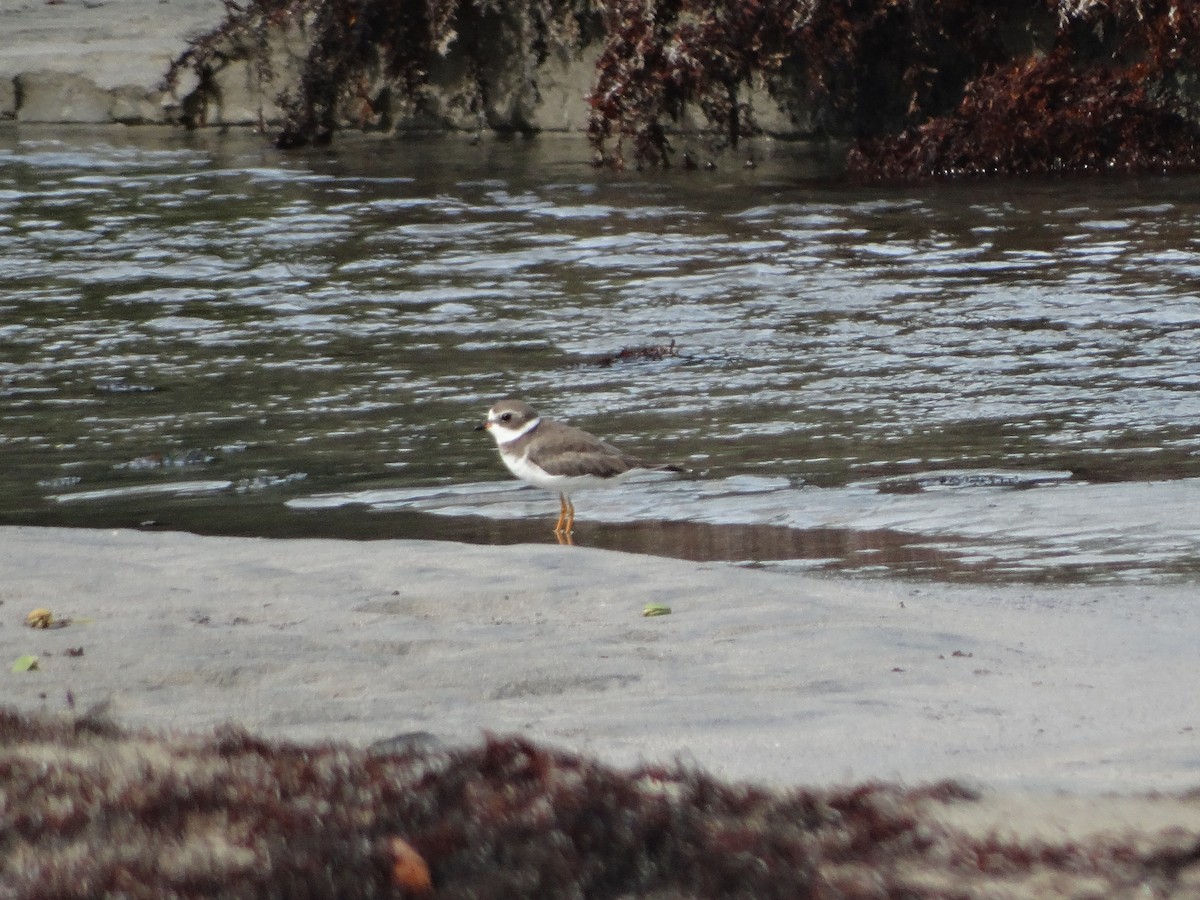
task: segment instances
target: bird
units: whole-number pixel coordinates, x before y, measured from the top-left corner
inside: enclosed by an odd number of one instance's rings
[[[488,431],[497,443],[501,459],[512,474],[523,481],[559,494],[560,513],[553,532],[561,540],[568,540],[573,530],[575,508],[570,496],[575,490],[620,482],[636,471],[682,472],[681,468],[671,464],[654,464],[627,454],[603,440],[579,428],[543,417],[531,406],[522,400],[507,398],[496,402],[488,412],[487,420],[476,427],[476,431]]]

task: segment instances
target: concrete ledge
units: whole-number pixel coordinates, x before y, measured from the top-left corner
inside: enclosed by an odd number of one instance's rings
[[[160,123],[168,121],[178,101],[161,91],[161,81],[171,62],[188,47],[188,41],[213,28],[224,18],[225,8],[219,0],[0,0],[0,117],[27,123]]]
[[[106,123],[112,121],[113,97],[89,79],[80,75],[57,72],[36,72],[18,76],[15,80],[18,102],[17,121],[29,123]]]
[[[17,106],[16,84],[14,79],[0,78],[0,119],[10,119],[15,118]]]

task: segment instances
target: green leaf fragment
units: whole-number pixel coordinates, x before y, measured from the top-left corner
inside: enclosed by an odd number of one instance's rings
[[[645,605],[643,612],[644,617],[662,616],[671,614],[671,608],[663,604],[654,603],[650,603]]]
[[[24,655],[17,658],[12,667],[12,672],[16,673],[37,670],[39,659],[37,655]]]

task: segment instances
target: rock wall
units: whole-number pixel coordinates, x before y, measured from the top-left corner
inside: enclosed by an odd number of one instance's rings
[[[185,73],[172,91],[164,88],[163,79],[173,61],[188,48],[189,41],[215,29],[226,16],[221,0],[0,0],[0,119],[25,123],[124,124],[163,124],[188,119],[205,126],[278,126],[284,116],[276,100],[283,89],[294,89],[308,53],[308,37],[303,28],[275,29],[268,43],[264,68],[259,48],[248,41],[229,40],[205,85],[194,74]],[[520,51],[496,43],[484,109],[470,109],[467,69],[452,51],[432,75],[428,100],[419,111],[398,107],[391,113],[396,128],[575,130],[585,128],[588,109],[584,99],[592,82],[595,53],[551,54],[542,64],[533,64]]]
[[[215,30],[227,15],[223,0],[0,0],[0,119],[23,123],[142,124],[188,123],[203,126],[277,127],[285,118],[277,101],[282,90],[295,90],[308,54],[310,37],[303,24],[273,29],[264,51],[249,37],[227,39],[204,80],[185,68],[173,89],[166,89],[163,76],[194,39]],[[386,111],[365,103],[361,118],[346,125],[377,124],[382,115],[395,130],[584,131],[590,113],[586,100],[595,78],[596,45],[573,52],[554,50],[539,61],[502,21],[491,33],[482,80],[485,87],[481,104],[471,68],[453,46],[432,72],[420,106],[393,96]],[[760,82],[749,98],[759,124],[770,133],[797,132],[796,118],[780,109]],[[697,113],[680,122],[682,130],[700,130],[708,125]]]

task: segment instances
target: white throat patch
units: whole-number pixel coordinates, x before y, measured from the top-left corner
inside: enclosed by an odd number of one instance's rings
[[[540,417],[536,417],[517,429],[508,427],[502,424],[497,420],[491,420],[488,430],[499,445],[505,444],[522,436],[538,426],[541,421]]]

